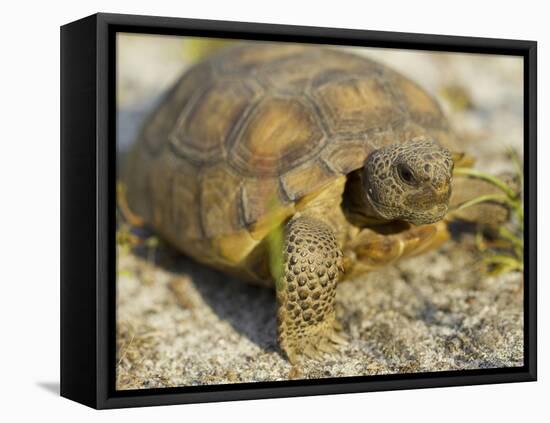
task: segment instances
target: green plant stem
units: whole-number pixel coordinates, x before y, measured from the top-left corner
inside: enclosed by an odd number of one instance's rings
[[[516,247],[523,248],[523,241],[517,236],[511,232],[511,231],[504,227],[500,227],[499,230],[499,235],[510,242]]]
[[[492,256],[486,257],[485,262],[489,264],[493,264],[502,265],[510,269],[523,270],[523,262],[515,258],[510,256],[500,255],[494,255]]]
[[[479,179],[487,182],[497,187],[504,194],[492,194],[482,195],[478,197],[464,202],[455,207],[454,210],[459,210],[485,202],[497,202],[506,206],[515,217],[518,228],[511,230],[503,226],[498,228],[498,233],[501,240],[510,244],[505,249],[510,253],[488,255],[484,258],[484,262],[495,267],[490,273],[495,274],[513,271],[523,271],[524,265],[523,251],[524,245],[521,235],[523,231],[524,212],[521,193],[516,192],[507,184],[499,178],[493,176],[474,169],[463,167],[458,167],[454,169],[454,175],[463,176]],[[515,166],[522,188],[523,186],[523,169],[517,153],[510,149],[508,153]],[[480,231],[476,236],[476,244],[481,252],[487,249]]]
[[[520,182],[520,186],[523,187],[524,181],[524,177],[523,166],[520,160],[517,152],[513,148],[509,148],[508,153],[512,160],[516,169],[516,172]]]
[[[464,202],[456,206],[453,210],[455,211],[460,210],[485,202],[498,202],[515,209],[516,205],[507,197],[503,195],[495,194],[486,194]]]

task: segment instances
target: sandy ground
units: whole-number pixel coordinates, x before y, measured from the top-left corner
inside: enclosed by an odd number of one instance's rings
[[[299,373],[292,377],[309,378],[518,366],[523,364],[523,280],[517,274],[480,278],[481,263],[469,236],[459,242],[450,242],[441,249],[341,284],[337,291],[338,316],[351,342],[340,353],[327,356],[324,361],[305,361]],[[288,379],[292,368],[279,352],[276,342],[275,298],[272,290],[248,285],[176,255],[173,251],[163,251],[155,263],[129,254],[121,258],[120,267],[132,273],[120,277],[118,282],[119,340],[118,388],[137,388],[245,382]]]
[[[523,276],[516,272],[491,278],[483,272],[482,255],[475,247],[473,232],[456,226],[453,239],[439,249],[341,284],[337,291],[337,314],[351,340],[346,348],[319,361],[306,361],[297,371],[281,355],[276,343],[275,297],[273,290],[251,286],[193,262],[162,243],[157,247],[144,247],[130,251],[122,246],[118,249],[117,316],[118,337],[117,389],[125,389],[280,380],[295,378],[315,378],[519,366],[523,365]],[[439,98],[453,124],[469,140],[465,148],[478,158],[477,167],[495,174],[512,167],[505,155],[507,146],[522,150],[522,61],[514,58],[369,49],[362,53],[389,64],[417,81]],[[186,46],[173,37],[132,37],[119,39],[119,151],[123,152],[133,140],[143,118],[158,100],[159,96],[188,64],[185,57]]]

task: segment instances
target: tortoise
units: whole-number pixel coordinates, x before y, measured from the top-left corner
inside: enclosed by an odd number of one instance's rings
[[[449,206],[453,187],[453,165],[469,162],[437,102],[418,85],[387,66],[349,52],[311,45],[255,43],[241,43],[213,54],[184,73],[147,120],[128,157],[122,174],[126,188],[124,201],[135,220],[146,223],[180,251],[198,261],[250,281],[275,287],[278,306],[278,343],[291,362],[336,350],[347,341],[335,316],[335,291],[338,282],[403,257],[418,254],[448,239]],[[460,190],[459,198],[464,199],[468,187]]]

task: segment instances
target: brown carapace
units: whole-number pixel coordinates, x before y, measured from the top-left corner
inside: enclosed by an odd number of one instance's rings
[[[336,282],[437,245],[448,237],[444,221],[451,193],[452,155],[460,149],[438,104],[418,85],[382,64],[347,52],[310,45],[255,43],[229,47],[189,69],[175,84],[145,124],[137,142],[128,155],[123,174],[129,208],[179,250],[201,262],[246,279],[276,287],[279,306],[278,319],[280,345],[292,362],[302,355],[314,356],[331,351],[343,342],[334,313]]]

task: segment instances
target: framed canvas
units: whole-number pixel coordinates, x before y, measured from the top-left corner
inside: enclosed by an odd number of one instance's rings
[[[96,14],[61,27],[61,395],[95,408],[107,408],[527,381],[536,379],[536,42],[526,41],[107,14]]]

